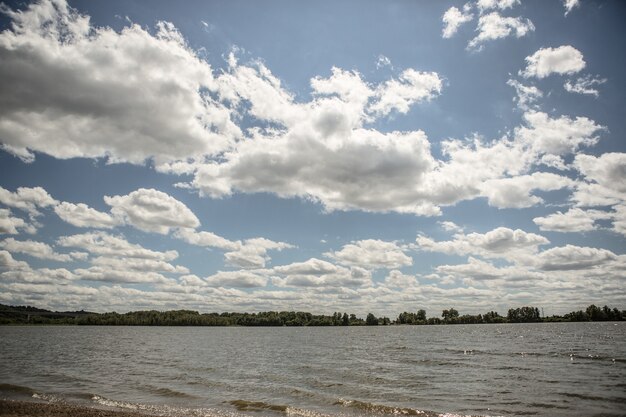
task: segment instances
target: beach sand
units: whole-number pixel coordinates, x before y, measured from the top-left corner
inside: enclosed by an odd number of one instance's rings
[[[6,400],[0,400],[0,417],[145,417],[149,415],[142,413],[127,411],[118,411],[106,410],[63,404],[54,404],[30,402]]]

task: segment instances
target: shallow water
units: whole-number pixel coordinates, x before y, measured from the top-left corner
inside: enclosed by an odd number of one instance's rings
[[[81,403],[107,407],[130,408],[166,415],[215,413],[236,416],[325,415],[336,416],[405,414],[410,415],[525,415],[560,416],[626,415],[626,322],[535,324],[302,328],[124,327],[0,327],[0,397]]]

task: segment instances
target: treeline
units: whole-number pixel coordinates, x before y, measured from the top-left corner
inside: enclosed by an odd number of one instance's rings
[[[440,317],[427,317],[425,310],[420,309],[415,312],[403,312],[394,320],[384,317],[377,317],[370,312],[364,320],[353,314],[336,312],[331,315],[316,315],[306,312],[283,311],[279,312],[274,311],[255,313],[241,313],[233,312],[201,314],[197,311],[185,310],[175,310],[162,312],[154,310],[146,311],[137,311],[120,314],[115,312],[95,313],[85,311],[63,312],[55,312],[28,306],[8,306],[0,304],[0,324],[114,325],[169,326],[349,326],[372,325],[420,325],[465,324],[516,323],[547,322],[621,321],[626,320],[626,310],[621,311],[616,308],[590,306],[585,310],[576,311],[560,316],[542,317],[538,308],[529,306],[509,309],[507,315],[503,316],[494,311],[476,315],[461,315],[453,308],[443,310]]]

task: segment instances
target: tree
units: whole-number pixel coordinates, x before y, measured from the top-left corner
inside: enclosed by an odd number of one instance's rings
[[[417,311],[416,317],[418,321],[426,321],[426,311],[422,309],[421,309]]]
[[[445,323],[452,323],[457,321],[455,320],[459,317],[459,313],[456,309],[452,308],[448,309],[450,310],[443,310],[442,314],[442,318],[443,318]]]
[[[367,317],[366,318],[366,325],[378,325],[378,319],[372,313],[368,313]]]

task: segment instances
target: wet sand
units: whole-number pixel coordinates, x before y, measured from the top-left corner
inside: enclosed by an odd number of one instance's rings
[[[147,414],[129,411],[118,411],[106,410],[63,404],[54,404],[4,400],[0,400],[0,417],[147,417]]]

